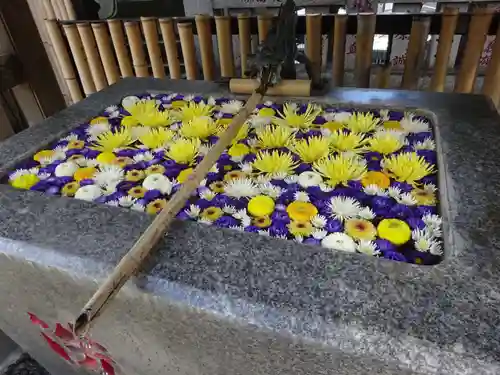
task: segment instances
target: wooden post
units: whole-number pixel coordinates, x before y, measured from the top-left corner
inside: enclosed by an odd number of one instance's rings
[[[162,59],[159,45],[158,30],[156,20],[155,18],[147,17],[141,17],[141,22],[145,39],[150,61],[151,63],[154,78],[165,78],[165,71],[164,64]]]
[[[87,23],[78,23],[77,26],[80,36],[84,50],[89,66],[92,77],[97,91],[104,89],[108,85],[105,77],[103,68],[94,37],[90,25]]]
[[[131,52],[133,65],[136,77],[148,77],[149,75],[148,67],[145,54],[144,49],[143,41],[141,37],[141,33],[137,22],[133,21],[128,21],[124,23],[125,29]]]
[[[260,14],[262,15],[258,15],[258,36],[259,44],[263,43],[271,26],[272,22],[272,16],[267,14]]]
[[[197,76],[197,70],[196,55],[194,43],[194,39],[191,22],[186,22],[182,23],[177,23],[179,35],[186,73],[187,80],[196,80]]]
[[[45,18],[50,20],[55,19],[56,19],[56,15],[52,4],[50,0],[43,0],[44,14],[45,12]]]
[[[232,42],[232,38],[230,22],[230,16],[216,16],[215,19],[219,53],[221,70],[221,77],[226,78],[234,77],[235,73],[234,60],[233,55]]]
[[[497,30],[496,38],[494,44],[490,62],[489,62],[484,79],[482,89],[482,93],[487,96],[489,96],[495,105],[498,106],[500,101],[500,25]]]
[[[204,80],[208,81],[212,81],[214,78],[214,62],[213,47],[212,38],[211,21],[211,17],[207,15],[196,15],[195,18],[198,37],[200,51],[201,57]]]
[[[376,67],[376,88],[385,89],[389,87],[390,79],[391,67],[392,67],[390,62],[384,65],[380,65]]]
[[[167,58],[169,73],[171,79],[181,79],[181,73],[179,60],[177,48],[177,43],[172,19],[168,18],[161,18],[159,22]]]
[[[470,93],[473,89],[480,57],[483,49],[486,37],[493,14],[493,10],[488,8],[481,8],[477,7],[473,12],[472,18],[468,28],[466,45],[463,58],[455,84],[454,92],[465,93]]]
[[[62,25],[67,38],[68,42],[80,79],[85,95],[87,96],[95,92],[96,89],[85,54],[83,48],[79,33],[75,24]]]
[[[96,40],[97,46],[103,65],[107,81],[109,85],[113,84],[118,81],[120,77],[116,60],[114,55],[111,49],[111,40],[105,23],[99,22],[97,23],[93,23],[91,24],[94,34]]]
[[[343,86],[345,55],[346,29],[348,16],[345,14],[336,14],[334,20],[333,54],[332,69],[332,78],[334,85],[339,86]]]
[[[322,18],[321,14],[307,14],[306,17],[306,55],[311,63],[312,71],[312,80],[314,84],[320,83],[321,78],[321,49],[322,45],[321,32],[321,24]]]
[[[134,76],[130,60],[129,54],[127,49],[121,21],[116,19],[107,20],[108,25],[114,50],[116,55],[120,71],[122,77],[132,77]]]
[[[371,60],[376,21],[376,14],[360,14],[357,18],[358,23],[356,41],[355,79],[356,83],[356,87],[365,88],[369,87],[370,83]]]
[[[415,16],[413,20],[410,37],[407,49],[405,65],[401,85],[402,88],[412,90],[417,89],[421,70],[425,55],[425,45],[426,43],[430,25],[430,18],[425,16]]]
[[[72,0],[63,0],[63,5],[65,9],[69,20],[76,20],[76,13],[73,4]]]
[[[441,28],[440,32],[436,57],[433,69],[433,73],[430,84],[430,90],[440,92],[444,91],[444,86],[447,73],[449,60],[459,12],[458,8],[446,7],[443,11]]]
[[[248,69],[247,60],[248,60],[248,56],[251,52],[251,45],[250,22],[250,17],[245,14],[238,14],[238,26],[239,38],[241,69],[241,75],[243,78],[246,77],[245,73]]]

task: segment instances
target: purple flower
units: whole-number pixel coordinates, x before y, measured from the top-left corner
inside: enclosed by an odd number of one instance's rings
[[[222,208],[223,207],[226,205],[230,204],[231,198],[223,194],[217,194],[212,200],[212,202],[214,206]]]
[[[382,156],[380,153],[371,151],[372,152],[366,152],[364,155],[365,160],[368,162],[379,162],[382,160]]]
[[[320,245],[321,243],[322,242],[318,239],[317,239],[310,237],[312,238],[308,238],[303,241],[304,244],[313,245]]]
[[[327,198],[327,194],[321,190],[322,189],[317,186],[312,186],[305,189],[306,191],[313,200],[322,200]]]
[[[276,202],[279,204],[283,204],[286,205],[290,204],[294,199],[294,193],[288,191],[280,195]]]
[[[250,154],[245,155],[243,159],[242,158],[243,163],[251,163],[255,161],[256,157],[256,155],[252,153],[248,153]]]
[[[317,200],[313,202],[315,203],[314,204],[318,210],[321,215],[328,216],[330,215],[331,211],[329,207],[329,201],[327,200]]]
[[[407,193],[411,191],[413,188],[411,185],[403,182],[392,182],[391,185],[393,187],[399,188],[403,193]]]
[[[207,208],[213,205],[212,202],[205,199],[200,199],[194,203],[202,209],[202,210]]]
[[[411,217],[406,220],[406,221],[412,230],[419,229],[423,229],[425,228],[425,224],[422,219],[421,219],[417,217]]]
[[[190,216],[187,214],[185,210],[181,210],[176,216],[177,219],[182,220],[190,220]]]
[[[145,199],[148,201],[152,201],[156,199],[158,199],[162,197],[162,195],[161,191],[154,189],[152,190],[150,190],[145,193],[144,198]]]
[[[181,172],[181,168],[177,167],[173,168],[167,168],[165,172],[163,173],[166,177],[171,178],[176,178],[179,174]]]
[[[326,121],[324,117],[322,116],[316,116],[316,117],[313,122],[313,124],[315,124],[320,125],[326,123]]]
[[[421,179],[420,182],[424,184],[432,184],[437,185],[437,175],[435,174],[431,175],[429,175]]]
[[[306,171],[310,171],[312,170],[312,166],[310,164],[306,163],[300,163],[295,170],[295,173],[298,174],[302,173]]]
[[[381,165],[379,161],[371,161],[367,163],[367,169],[370,171],[381,171],[382,169]]]
[[[73,179],[72,177],[50,177],[46,180],[48,184],[56,186],[61,187],[70,182],[74,180]]]
[[[57,186],[50,186],[49,188],[45,190],[45,193],[49,195],[56,195],[60,193],[60,188]]]
[[[412,217],[413,213],[412,209],[406,205],[397,203],[390,209],[389,214],[391,217],[398,218],[402,219]]]
[[[251,225],[246,227],[245,227],[244,231],[247,232],[257,233],[257,232],[261,229],[255,226]]]
[[[271,215],[271,218],[273,222],[282,222],[286,224],[287,224],[290,222],[290,218],[289,217],[285,211],[279,211],[275,210]]]
[[[342,232],[343,230],[343,225],[339,220],[333,219],[329,219],[324,229],[330,233],[337,232]]]
[[[396,111],[398,112],[392,111],[389,112],[389,117],[391,121],[400,121],[404,116],[404,112]]]
[[[80,186],[92,185],[94,184],[94,180],[90,179],[84,179],[80,181]]]
[[[219,180],[219,174],[214,172],[210,172],[206,175],[207,183],[209,184],[218,180]]]
[[[421,216],[427,215],[430,214],[436,214],[437,212],[437,208],[434,206],[418,206],[417,209],[418,214]]]
[[[363,187],[360,181],[353,180],[349,180],[351,181],[348,181],[348,186],[358,191],[363,189]]]
[[[392,252],[396,251],[396,247],[390,241],[383,239],[376,239],[375,242],[378,249],[380,251],[384,254],[387,252]]]
[[[288,188],[288,184],[283,180],[275,179],[273,179],[270,181],[272,185],[277,186],[284,189]]]
[[[30,190],[35,191],[41,192],[45,192],[48,187],[49,189],[50,185],[46,180],[41,180],[31,187]]]
[[[133,157],[139,153],[142,152],[136,149],[130,149],[126,148],[118,151],[114,152],[115,155],[119,157]]]
[[[126,192],[132,188],[137,186],[138,184],[137,182],[125,181],[121,181],[121,182],[117,184],[116,189],[117,190],[121,191]]]
[[[218,226],[223,228],[227,228],[238,225],[238,221],[234,218],[231,216],[221,216],[220,218],[216,220],[214,224]]]
[[[428,138],[432,138],[432,133],[430,132],[420,132],[422,133],[417,133],[411,134],[407,137],[410,143],[413,144],[419,142],[421,142]]]
[[[415,249],[406,249],[405,252],[405,256],[408,262],[415,264],[426,265],[432,265],[438,263],[441,259],[441,257],[425,252],[421,252]]]
[[[384,208],[386,209],[392,207],[393,203],[394,204],[392,199],[388,197],[378,196],[376,196],[371,199],[371,204],[373,209],[377,209]]]
[[[165,159],[162,164],[166,169],[173,168],[173,167],[177,167],[179,165],[173,160],[169,159]]]
[[[213,135],[211,136],[210,136],[206,139],[210,142],[208,143],[214,144],[218,141],[219,137]]]
[[[83,149],[82,150],[82,154],[85,155],[86,158],[91,159],[95,159],[100,153],[99,151],[90,149],[89,148],[85,148]]]
[[[389,251],[383,254],[383,256],[384,258],[397,261],[405,262],[407,261],[406,257],[402,254],[398,252],[394,251]]]
[[[284,236],[288,234],[287,224],[282,221],[278,221],[274,222],[273,220],[273,222],[269,229],[270,234],[275,237]]]
[[[430,163],[428,164],[434,164],[434,166],[437,162],[437,155],[435,151],[429,150],[418,150],[416,154],[424,158],[426,162]]]
[[[106,203],[107,199],[107,196],[100,196],[94,200],[94,202],[103,204]]]
[[[306,137],[320,137],[322,134],[320,130],[310,129],[312,130],[307,131],[305,134]],[[323,120],[324,122],[324,119]]]

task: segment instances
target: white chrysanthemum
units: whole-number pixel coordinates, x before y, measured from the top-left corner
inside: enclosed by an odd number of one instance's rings
[[[330,192],[334,190],[334,188],[324,183],[321,183],[317,186],[319,186],[321,191],[326,192]]]
[[[241,219],[241,224],[243,227],[247,227],[251,225],[252,224],[252,220],[250,216],[246,215],[248,216],[243,216]]]
[[[220,111],[225,113],[232,114],[236,114],[240,111],[243,106],[242,102],[238,100],[232,100],[228,102],[221,105]]]
[[[275,199],[279,197],[282,193],[282,189],[278,186],[276,186],[268,182],[268,183],[263,184],[259,185],[259,187],[260,193],[268,196]]]
[[[207,182],[207,179],[203,179],[203,181],[202,179],[199,185],[201,187],[206,186]],[[176,184],[175,185],[179,184],[177,180],[175,180]]]
[[[437,190],[437,186],[431,183],[427,183],[429,184],[424,184],[422,187],[423,190],[428,193],[435,193]]]
[[[322,136],[323,136],[327,138],[331,136],[332,132],[332,131],[327,128],[321,128],[320,131]]]
[[[328,232],[325,230],[319,229],[317,229],[312,232],[312,237],[316,239],[320,240],[327,236]]]
[[[368,194],[368,195],[387,196],[387,195],[384,189],[380,188],[379,186],[374,184],[371,184],[363,188],[364,193]]]
[[[399,196],[400,197],[395,198],[398,203],[403,204],[408,206],[412,206],[417,204],[417,202],[415,198],[409,193],[404,193]]]
[[[344,233],[333,233],[328,235],[322,239],[321,244],[324,247],[331,249],[348,252],[356,252],[356,243],[351,237]]]
[[[214,97],[210,96],[207,101],[207,104],[213,106],[217,105],[216,104],[216,99]]]
[[[409,133],[416,133],[427,132],[431,129],[429,129],[429,125],[426,121],[416,119],[413,114],[408,114],[410,115],[405,115],[401,120],[400,122],[401,128],[404,132]]]
[[[99,164],[97,160],[93,159],[84,158],[80,158],[75,161],[78,166],[83,167],[95,167]]]
[[[181,126],[181,122],[176,122],[172,124],[171,124],[169,128],[169,129],[173,131],[177,131],[179,130]],[[175,135],[174,138],[171,140],[175,140],[176,139]]]
[[[70,135],[65,136],[67,137],[61,138],[61,141],[69,141],[67,142],[77,141],[78,139],[78,135],[76,134],[68,134]]]
[[[27,169],[18,169],[12,173],[9,178],[10,181],[15,180],[15,179],[24,175],[30,174],[30,171]]]
[[[272,117],[269,117],[254,115],[247,120],[247,123],[252,127],[257,129],[265,126],[271,124],[272,120]]]
[[[423,230],[417,229],[412,231],[412,238],[415,245],[415,249],[421,252],[429,252],[435,255],[442,255],[442,249],[440,243],[433,238],[430,232],[427,229]]]
[[[300,243],[302,243],[304,239],[303,236],[299,235],[298,235],[294,237],[294,241]]]
[[[235,226],[230,226],[229,229],[231,229],[239,231],[244,231],[244,227],[243,226],[233,225]]]
[[[413,146],[413,149],[416,150],[435,150],[436,148],[436,146],[435,141],[430,138],[427,138],[420,142],[416,142]]]
[[[331,212],[331,216],[337,220],[342,221],[358,217],[360,212],[362,208],[358,201],[350,197],[343,197],[340,196],[331,198],[328,206]]]
[[[364,240],[360,240],[358,243],[356,248],[358,252],[373,256],[381,254],[380,253],[380,252],[377,248],[375,243],[372,241]]]
[[[371,209],[370,207],[365,207],[359,211],[358,216],[358,217],[366,220],[370,220],[374,219],[376,215],[375,214]]]
[[[224,205],[223,209],[222,207],[223,212],[229,214],[233,214],[237,212],[237,210],[234,206],[230,205]]]
[[[77,190],[75,194],[75,198],[78,199],[88,201],[92,201],[102,196],[102,192],[99,186],[95,185],[88,185],[81,187]]]
[[[154,155],[150,152],[148,151],[146,152],[142,152],[135,155],[134,156],[133,158],[134,162],[149,161],[153,160],[154,159]]]
[[[248,178],[237,178],[239,179],[234,179],[227,182],[224,187],[224,192],[229,196],[237,198],[252,197],[258,195],[260,191],[258,185],[254,183],[252,179]]]
[[[105,110],[104,109],[105,113],[110,114],[119,110],[119,107],[115,105],[110,105],[112,106],[108,106]]]
[[[29,171],[30,174],[34,174],[37,175],[39,171],[39,167],[32,167],[34,168],[30,168]]]
[[[198,218],[201,212],[201,208],[198,206],[194,204],[192,204],[188,207],[190,208],[186,210],[186,214],[191,218],[193,219]]]
[[[119,206],[129,208],[133,205],[136,200],[134,197],[130,196],[123,196],[118,199]]]
[[[216,193],[215,193],[209,189],[203,189],[199,194],[200,198],[210,201],[211,200],[216,196]]]
[[[235,218],[239,220],[241,220],[245,217],[248,216],[247,211],[246,209],[241,209],[239,210],[238,210],[234,213],[231,215]]]
[[[145,210],[145,206],[143,204],[139,203],[134,203],[131,207],[131,209],[139,212],[144,212]]]
[[[320,229],[325,227],[327,223],[327,220],[325,216],[317,214],[318,215],[313,216],[310,220],[313,226]]]
[[[425,214],[422,219],[424,222],[426,226],[426,228],[429,232],[432,237],[441,237],[442,233],[442,220],[440,216],[432,214]]]
[[[285,176],[284,181],[288,184],[294,184],[298,182],[299,178],[299,176],[297,175],[290,175],[286,177]]]
[[[294,193],[294,199],[295,201],[304,202],[309,202],[310,200],[308,193],[306,192],[305,192],[298,191]]]
[[[171,181],[165,176],[162,174],[156,173],[150,175],[145,178],[142,184],[143,187],[148,190],[159,190],[163,194],[170,194],[172,190],[173,186]]]
[[[271,179],[264,175],[258,175],[258,176],[254,178],[254,179],[256,183],[261,185],[269,183],[271,180]]]
[[[268,100],[263,103],[265,106],[269,107],[273,106],[274,102],[273,104],[273,101]]]
[[[95,173],[93,177],[97,184],[102,187],[106,187],[115,186],[124,179],[124,171],[121,167],[113,165],[102,165],[99,171]]]
[[[124,98],[123,97],[121,104],[125,109],[131,106],[140,101],[140,98],[136,96],[128,96]]]
[[[398,200],[402,193],[401,189],[397,187],[392,187],[392,186],[388,188],[387,191],[388,196],[389,196],[394,199]]]
[[[272,175],[272,178],[278,180],[283,180],[289,176],[287,173],[283,172],[278,172],[280,173],[276,173]]]
[[[99,124],[92,125],[88,127],[86,131],[87,135],[92,139],[90,140],[96,140],[98,135],[102,134],[102,133],[110,130],[110,125],[107,123],[97,123]]]
[[[110,206],[117,207],[119,206],[119,201],[117,200],[112,200],[105,203],[105,204]]]
[[[73,176],[79,167],[73,162],[71,161],[67,161],[56,166],[54,174],[58,177]]]
[[[323,114],[323,116],[327,122],[333,121],[338,122],[344,122],[348,120],[352,115],[352,113],[348,112],[331,112]]]
[[[188,95],[184,95],[184,101],[189,102],[194,100],[195,96],[196,95],[190,94],[186,94]]]
[[[389,114],[389,110],[385,109],[381,109],[379,112],[381,120],[385,122],[390,120]]]
[[[50,156],[41,158],[39,162],[40,162],[41,165],[47,165],[52,163],[58,160],[64,160],[66,157],[65,152],[61,150],[54,149],[54,153]]]
[[[269,230],[259,230],[257,233],[264,236],[270,236],[270,234]]]
[[[197,221],[197,222],[202,224],[211,225],[213,224],[213,220],[211,220],[207,218],[202,218]]]
[[[251,163],[240,163],[239,166],[240,170],[245,173],[252,173],[253,170],[252,165]]]

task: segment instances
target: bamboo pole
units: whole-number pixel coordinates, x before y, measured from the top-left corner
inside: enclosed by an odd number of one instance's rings
[[[388,88],[390,81],[391,65],[389,62],[388,64],[382,65],[377,66],[376,71],[376,87],[381,89],[385,89]]]
[[[443,11],[441,18],[442,18],[442,22],[437,50],[436,57],[433,69],[433,73],[430,84],[430,91],[442,92],[444,90],[444,86],[447,73],[451,50],[459,13],[458,8],[446,7]]]
[[[129,278],[137,272],[143,262],[155,246],[168,230],[176,215],[183,207],[193,192],[200,184],[222,153],[226,150],[238,133],[241,127],[256,107],[262,101],[263,95],[254,92],[239,113],[233,118],[229,126],[220,137],[216,144],[196,167],[188,179],[167,203],[166,207],[162,210],[129,251],[122,259],[111,274],[86,304],[77,318],[74,325],[75,334],[81,335],[88,331],[90,324],[102,313]]]
[[[113,84],[118,81],[120,77],[116,60],[111,48],[111,42],[110,38],[106,24],[102,23],[92,23],[91,25],[93,30],[97,45],[98,50],[101,57],[107,81],[109,85]]]
[[[179,60],[177,48],[176,38],[172,19],[166,18],[161,18],[159,22],[167,58],[169,73],[171,79],[181,79],[181,73]]]
[[[184,23],[180,23],[177,25],[181,44],[181,48],[183,56],[187,80],[196,80],[197,76],[197,70],[196,55],[194,43],[194,37],[191,22],[186,22]]]
[[[322,51],[321,24],[322,18],[321,14],[306,14],[306,55],[311,63],[312,71],[312,80],[314,84],[318,84],[321,79],[321,55]]]
[[[355,75],[356,87],[365,88],[369,87],[370,83],[371,60],[376,21],[376,14],[361,14],[357,16],[358,24],[356,39]]]
[[[56,14],[54,10],[53,6],[50,0],[43,0],[43,6],[45,15],[45,19],[50,20],[56,19]]]
[[[229,78],[235,76],[235,70],[233,54],[232,43],[232,38],[230,22],[230,16],[215,16],[216,29],[219,53],[220,60],[221,74],[222,78]]]
[[[66,19],[72,20],[76,20],[77,18],[76,14],[72,0],[63,0],[63,5],[65,9],[68,16],[68,18]]]
[[[483,83],[482,89],[482,93],[487,96],[490,97],[495,106],[498,106],[500,101],[500,25],[497,30],[496,38],[494,43],[492,52],[491,59],[488,65]]]
[[[90,26],[88,23],[78,23],[77,28],[79,33],[90,70],[97,92],[103,89],[107,86],[107,82],[105,77],[103,68],[96,44],[95,39]]]
[[[121,21],[116,19],[107,20],[108,26],[110,33],[113,46],[117,59],[120,70],[121,77],[132,77],[134,76],[127,47]]]
[[[204,80],[208,81],[212,81],[214,78],[214,64],[213,45],[212,40],[211,21],[211,17],[206,15],[196,15],[195,20],[198,37],[200,53],[201,57]]]
[[[83,88],[85,95],[87,96],[95,92],[96,89],[85,54],[83,48],[79,33],[75,24],[62,25],[67,38],[68,42]]]
[[[60,20],[65,20],[67,19],[67,15],[64,8],[64,11],[61,3],[60,0],[51,0],[51,3],[55,13],[56,17]]]
[[[488,8],[478,8],[473,11],[473,15],[467,33],[467,40],[462,62],[460,66],[458,75],[455,83],[454,92],[465,93],[470,93],[473,89],[480,57],[483,49],[486,38],[486,35],[493,16],[493,10]]]
[[[420,75],[425,55],[425,45],[426,43],[430,25],[430,18],[425,16],[416,16],[413,20],[406,54],[406,58],[401,85],[402,89],[408,89],[412,90],[417,89]]]
[[[271,27],[272,23],[272,16],[267,14],[258,15],[257,21],[258,23],[258,36],[259,44],[263,43]]]
[[[345,54],[346,32],[347,21],[348,17],[347,14],[336,14],[334,21],[333,53],[332,70],[332,78],[334,85],[339,86],[343,85],[344,74]]]
[[[141,22],[146,43],[148,53],[152,68],[154,78],[165,78],[165,71],[164,64],[162,59],[159,45],[158,30],[156,20],[155,18],[147,17],[141,17]]]
[[[76,77],[75,71],[74,69],[59,26],[55,19],[46,20],[46,28],[60,68],[64,80],[67,86],[73,103],[75,103],[83,99],[83,95]]]
[[[250,16],[243,14],[238,14],[238,26],[239,38],[241,70],[241,74],[243,78],[246,77],[245,73],[248,69],[248,56],[251,52],[251,45],[250,22]]]
[[[128,21],[124,23],[125,30],[129,44],[132,57],[132,61],[136,77],[148,77],[149,75],[148,67],[144,50],[144,46],[142,41],[140,29],[136,21]]]

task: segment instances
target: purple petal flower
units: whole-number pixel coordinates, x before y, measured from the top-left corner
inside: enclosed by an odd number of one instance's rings
[[[315,124],[320,125],[326,123],[326,121],[324,117],[322,116],[316,116],[316,117],[313,122],[313,124]]]
[[[294,201],[294,193],[288,191],[284,193],[280,195],[280,196],[276,201],[276,203],[281,204],[287,205]]]
[[[405,262],[407,261],[406,257],[402,254],[398,252],[394,251],[389,251],[383,254],[383,256],[384,258],[397,261]]]
[[[255,226],[251,225],[246,227],[245,227],[244,231],[247,232],[257,233],[257,232],[261,230],[261,229]]]
[[[163,196],[161,192],[161,191],[154,189],[146,192],[144,196],[144,199],[148,201],[153,201],[153,200],[161,198]]]
[[[274,220],[272,224],[269,228],[269,231],[272,236],[276,237],[283,236],[287,236],[288,234],[287,223],[286,223],[282,221],[278,221],[274,222]]]
[[[177,167],[175,168],[169,168],[163,173],[166,177],[171,178],[176,178],[179,174],[181,172],[181,168]]]
[[[122,193],[124,192],[118,191],[119,192],[115,192],[106,196],[106,202],[118,200],[126,195],[126,194]]]
[[[381,165],[379,161],[371,161],[367,163],[367,169],[370,171],[381,171],[382,169]]]
[[[115,155],[119,157],[133,157],[137,154],[141,152],[140,151],[136,149],[132,149],[127,148],[114,152]]]
[[[421,252],[415,249],[406,249],[404,253],[406,258],[408,262],[415,264],[426,265],[431,265],[439,263],[442,257],[431,254],[432,253]]]
[[[393,206],[394,202],[391,198],[388,197],[376,196],[372,198],[371,203],[373,209],[378,209],[382,208],[387,209]]]
[[[238,221],[236,219],[231,216],[226,216],[224,215],[217,219],[214,224],[218,226],[223,228],[227,228],[238,225]]]
[[[94,180],[90,179],[84,179],[80,181],[80,186],[92,185],[94,184]]]
[[[213,205],[212,202],[205,199],[200,199],[194,203],[202,209],[202,210],[207,208]]]
[[[384,239],[376,239],[375,242],[378,249],[380,251],[383,253],[396,251],[396,246],[389,241]]]
[[[116,189],[120,191],[127,192],[134,187],[135,187],[139,184],[137,182],[125,181],[121,181],[121,182],[117,184]]]
[[[392,182],[391,185],[392,187],[399,188],[403,193],[407,193],[411,191],[413,188],[411,185],[403,182]]]
[[[342,232],[344,228],[343,229],[343,225],[339,220],[333,219],[329,219],[324,229],[330,233],[338,232]]]
[[[424,158],[427,163],[435,165],[437,162],[437,155],[435,151],[429,150],[418,150],[416,154]]]
[[[302,190],[302,186],[296,183],[292,183],[287,185],[286,188],[288,192],[294,192],[294,193],[299,191]]]
[[[49,189],[50,185],[46,180],[42,180],[38,182],[31,187],[30,190],[35,191],[41,192],[45,192],[48,187]]]
[[[425,228],[425,224],[422,219],[421,219],[417,217],[411,217],[406,220],[406,221],[412,230],[419,229],[423,229]]]
[[[437,208],[434,206],[418,206],[417,209],[418,214],[421,216],[427,215],[430,214],[436,214],[437,212]]]
[[[391,217],[398,218],[402,219],[411,217],[413,214],[413,212],[411,208],[403,204],[396,203],[391,209],[390,208],[389,214]]]
[[[58,195],[60,192],[60,188],[57,186],[51,186],[47,189],[46,189],[45,193],[49,195]]]
[[[310,137],[320,137],[322,134],[320,130],[312,129],[305,133],[305,136],[309,138]],[[324,122],[324,119],[323,120]]]
[[[70,182],[74,180],[73,179],[72,177],[50,177],[46,180],[48,184],[55,186],[61,187]]]
[[[230,203],[231,198],[223,194],[217,194],[212,200],[214,206],[222,208]]]
[[[182,220],[190,220],[190,216],[187,214],[185,210],[181,210],[177,215],[177,219]]]
[[[407,137],[410,143],[413,144],[417,142],[421,142],[428,138],[432,138],[432,133],[430,132],[423,132],[419,133],[415,133],[411,134]]]
[[[359,181],[354,180],[350,180],[349,182],[348,180],[348,186],[352,188],[353,189],[358,190],[362,190],[363,188],[362,183]]]
[[[284,180],[272,179],[271,182],[272,185],[277,186],[284,189],[288,187],[288,185]]]
[[[318,239],[317,239],[310,237],[312,238],[308,238],[303,241],[304,244],[313,245],[320,245],[321,243],[322,242]]]
[[[435,174],[424,177],[420,181],[421,183],[426,184],[432,184],[437,185],[437,175]]]
[[[178,167],[178,164],[173,160],[169,159],[165,159],[162,164],[166,169],[172,168],[174,167]]]
[[[317,186],[312,186],[305,189],[306,191],[312,199],[313,200],[322,200],[327,198],[327,194],[321,190],[322,189]]]
[[[299,174],[306,171],[310,171],[312,170],[312,166],[310,164],[306,163],[302,163],[295,169],[295,173],[298,174]]]
[[[94,202],[103,204],[107,202],[107,196],[100,196],[94,200]]]
[[[400,121],[404,116],[404,112],[397,111],[390,111],[389,113],[389,117],[391,121]]]
[[[95,159],[100,153],[99,151],[90,149],[88,148],[84,148],[82,152],[83,156],[84,154],[86,158],[91,159]]]
[[[245,163],[251,163],[255,161],[256,157],[256,155],[252,153],[248,153],[250,154],[245,155],[242,160],[244,164]]]
[[[281,222],[285,224],[285,225],[289,223],[290,221],[290,219],[288,215],[285,211],[279,211],[275,210],[271,215],[271,218],[274,224],[276,222]]]
[[[370,152],[366,152],[364,155],[365,160],[368,162],[379,162],[382,160],[382,156],[380,153],[371,151]]]

